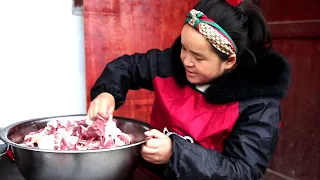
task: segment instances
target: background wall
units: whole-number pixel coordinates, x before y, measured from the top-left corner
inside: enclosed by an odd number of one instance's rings
[[[143,53],[150,49],[156,48],[163,49],[171,46],[175,38],[179,35],[184,22],[176,20],[180,19],[184,19],[187,13],[199,0],[186,0],[182,1],[164,0],[157,1],[145,0],[135,0],[131,1],[123,0],[97,0],[95,1],[84,1],[84,6],[85,36],[86,58],[86,77],[87,103],[89,106],[90,96],[90,89],[100,75],[107,63],[124,54],[132,54],[136,52]],[[143,89],[136,91],[129,91],[127,95],[125,104],[116,111],[113,115],[128,117],[147,122],[149,122],[149,120],[154,98],[154,93]],[[146,16],[146,11],[148,11],[148,16]]]
[[[84,46],[83,16],[72,16],[72,4],[71,0],[30,0],[26,1],[20,0],[10,0],[8,1],[1,1],[0,10],[0,109],[1,116],[0,121],[0,127],[6,126],[12,123],[30,118],[80,113],[86,113],[85,89]]]
[[[305,1],[295,0],[284,0],[280,1],[274,0],[261,0],[260,4],[265,14],[274,39],[274,48],[289,60],[292,70],[292,78],[291,85],[288,97],[281,102],[282,108],[282,126],[278,146],[272,161],[269,167],[277,172],[294,179],[307,180],[320,180],[320,133],[319,129],[320,125],[319,116],[320,118],[320,95],[319,91],[320,87],[320,63],[319,59],[320,55],[320,16],[319,12],[320,2],[317,0],[309,0]],[[276,180],[282,180],[283,178],[270,177],[269,179]]]

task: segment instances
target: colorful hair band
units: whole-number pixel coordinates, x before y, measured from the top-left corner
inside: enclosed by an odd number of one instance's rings
[[[231,37],[216,23],[212,20],[210,19],[203,13],[194,9],[193,8],[187,16],[187,19],[184,21],[189,24],[198,30],[210,43],[213,46],[221,52],[228,55],[236,54],[238,51],[236,46]]]

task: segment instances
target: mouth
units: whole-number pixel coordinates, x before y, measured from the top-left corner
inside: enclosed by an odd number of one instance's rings
[[[193,71],[186,69],[185,70],[190,73],[195,73]]]
[[[195,73],[191,71],[187,70],[186,69],[186,73],[189,75],[194,75]]]

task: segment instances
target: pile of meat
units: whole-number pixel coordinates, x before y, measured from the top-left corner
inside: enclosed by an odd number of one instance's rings
[[[42,149],[59,150],[84,150],[101,149],[117,147],[130,144],[132,138],[127,134],[123,133],[118,127],[117,129],[116,123],[112,120],[106,121],[100,118],[94,121],[90,120],[68,121],[65,120],[61,121],[57,120],[49,121],[46,127],[37,131],[38,132],[32,132],[25,136],[24,140],[22,144],[28,147],[33,147]]]

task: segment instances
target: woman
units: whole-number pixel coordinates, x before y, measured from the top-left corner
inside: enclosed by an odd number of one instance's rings
[[[172,47],[164,50],[153,49],[145,53],[137,53],[120,57],[108,64],[92,89],[91,94],[92,101],[88,111],[89,116],[93,119],[98,115],[107,118],[107,110],[112,112],[123,104],[129,89],[134,90],[142,88],[154,91],[155,99],[150,124],[155,128],[145,133],[149,140],[142,146],[141,153],[144,160],[143,167],[155,174],[160,178],[167,179],[241,179],[245,180],[258,179],[264,174],[274,151],[278,140],[280,117],[280,108],[279,101],[287,94],[290,77],[290,70],[287,61],[271,49],[271,39],[263,16],[259,8],[249,3],[244,2],[235,7],[222,0],[201,0],[187,16],[181,34],[174,43]]]

